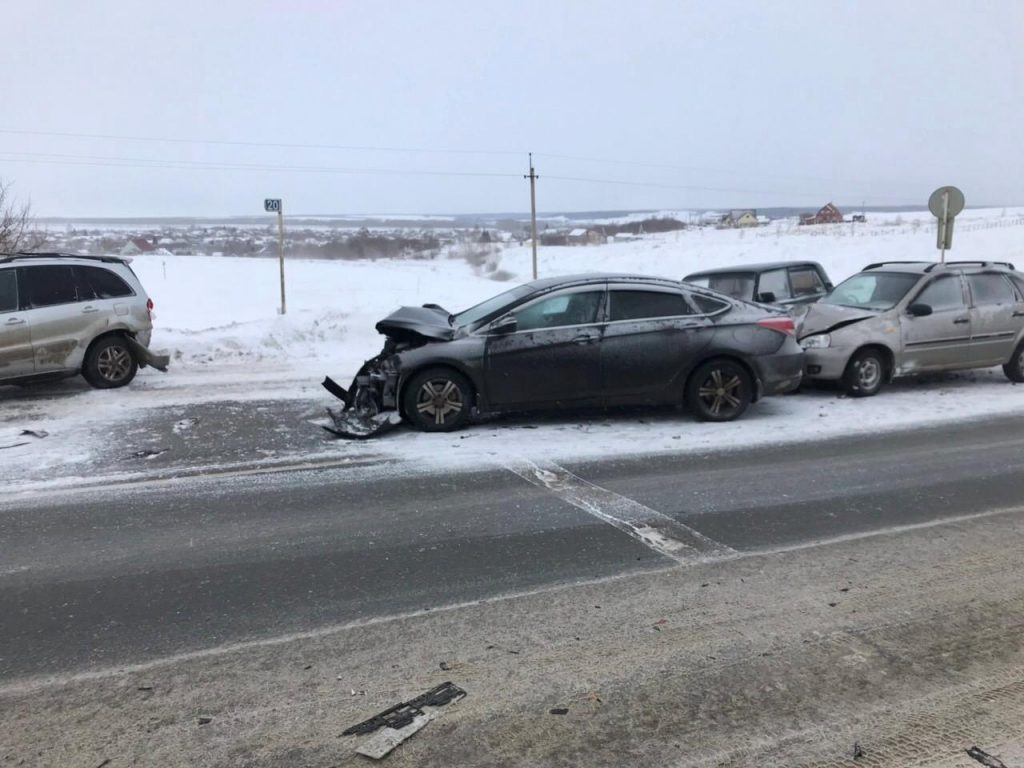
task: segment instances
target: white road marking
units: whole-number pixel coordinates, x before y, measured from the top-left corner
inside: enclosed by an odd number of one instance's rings
[[[681,563],[692,563],[737,556],[737,551],[710,538],[666,515],[628,498],[584,480],[557,464],[546,462],[542,465],[528,460],[506,464],[509,470],[533,484],[545,488],[563,500],[626,533],[652,549]]]

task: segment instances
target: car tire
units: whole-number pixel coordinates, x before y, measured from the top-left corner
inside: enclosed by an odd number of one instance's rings
[[[753,400],[753,380],[747,370],[739,363],[728,359],[707,361],[696,369],[687,382],[686,395],[686,405],[695,418],[701,421],[721,422],[733,420],[742,415]]]
[[[428,432],[446,432],[456,430],[464,426],[469,420],[472,407],[473,389],[466,377],[449,368],[429,368],[415,374],[404,388],[403,399],[403,412],[408,421],[417,429]]]
[[[1024,383],[1024,341],[1022,341],[1013,352],[1013,355],[1008,363],[1003,366],[1004,373],[1012,382],[1019,383]]]
[[[138,370],[138,364],[123,335],[112,335],[101,339],[93,344],[87,352],[83,363],[82,374],[86,381],[95,388],[106,389],[122,387],[130,383],[134,378]]]
[[[875,349],[865,349],[857,352],[849,361],[843,375],[841,383],[846,394],[852,397],[868,397],[877,394],[884,384],[886,375],[886,362],[882,353]]]

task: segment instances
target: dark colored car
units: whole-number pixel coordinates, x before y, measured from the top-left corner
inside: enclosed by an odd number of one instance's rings
[[[401,308],[375,326],[387,339],[382,353],[364,364],[348,392],[330,382],[348,408],[376,413],[396,409],[415,426],[426,431],[448,431],[465,425],[475,410],[480,413],[517,412],[551,408],[685,403],[699,420],[724,421],[739,417],[758,398],[793,390],[801,380],[804,356],[793,335],[793,321],[786,314],[672,280],[629,275],[588,275],[537,280],[514,288],[455,315],[434,305]]]
[[[746,265],[702,271],[687,276],[683,281],[720,292],[745,301],[791,306],[813,303],[828,294],[833,287],[823,267],[815,261],[782,261]]]

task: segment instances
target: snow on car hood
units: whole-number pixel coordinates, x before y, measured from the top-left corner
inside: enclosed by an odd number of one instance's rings
[[[798,321],[797,338],[802,339],[811,335],[830,332],[839,328],[877,316],[878,313],[870,310],[834,305],[817,303],[809,305],[805,314]]]
[[[377,323],[375,327],[378,332],[401,341],[410,340],[416,337],[439,341],[448,341],[454,338],[455,332],[449,321],[449,312],[435,305],[419,307],[402,307]]]

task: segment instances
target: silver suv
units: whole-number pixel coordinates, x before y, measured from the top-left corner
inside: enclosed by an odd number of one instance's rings
[[[148,365],[165,371],[169,358],[149,352],[153,305],[126,259],[53,254],[0,255],[0,384],[19,384],[80,374],[95,388],[112,388],[126,385],[135,377],[138,367]]]
[[[827,297],[812,305],[798,321],[797,336],[805,352],[805,378],[840,381],[850,396],[875,395],[884,383],[895,377],[922,372],[945,371],[1002,365],[1006,376],[1014,382],[1024,382],[1024,276],[1007,262],[886,262],[871,265],[837,286]]]

